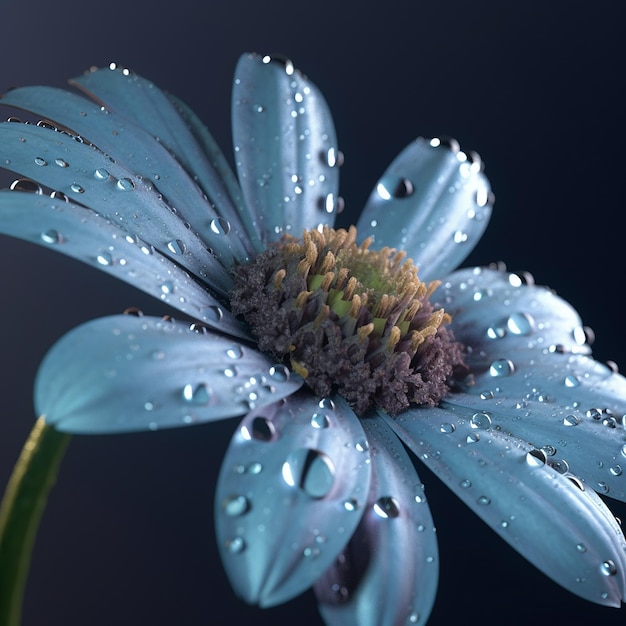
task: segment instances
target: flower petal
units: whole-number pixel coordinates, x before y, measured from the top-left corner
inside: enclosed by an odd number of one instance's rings
[[[567,303],[545,288],[519,284],[517,275],[483,269],[457,271],[442,285],[440,297],[457,312],[452,323],[456,338],[473,348],[466,357],[474,378],[474,385],[447,397],[445,403],[466,407],[485,414],[497,427],[546,451],[549,463],[562,472],[571,471],[596,490],[622,500],[626,500],[626,480],[622,468],[626,468],[626,435],[622,417],[626,412],[626,379],[583,353],[589,351],[579,316]]]
[[[0,125],[0,161],[9,160],[8,167],[43,184],[92,209],[115,222],[129,234],[142,239],[198,277],[206,281],[212,287],[225,293],[233,281],[223,265],[229,260],[218,259],[167,205],[150,183],[88,144],[78,142],[69,135],[39,126],[5,122]]]
[[[494,429],[482,431],[473,420],[471,411],[436,407],[409,410],[395,420],[382,415],[398,435],[433,472],[480,517],[506,541],[544,573],[571,592],[593,602],[618,607],[625,592],[626,557],[626,541],[611,514],[592,491],[584,488],[581,483],[557,472],[544,462],[544,457],[530,445]]]
[[[371,473],[370,456],[361,424],[345,401],[338,396],[334,401],[317,399],[308,392],[302,392],[286,400],[249,413],[234,435],[223,463],[216,494],[216,530],[223,563],[233,587],[247,602],[270,606],[286,601],[308,588],[331,564],[350,538],[359,522],[367,496]]]
[[[256,218],[257,226],[264,242],[279,240],[285,228],[298,237],[303,230],[315,228],[322,222],[332,226],[338,206],[338,158],[336,137],[332,117],[320,91],[288,61],[284,62],[255,54],[249,54],[241,57],[236,69],[232,100],[233,137],[237,169],[245,200]]]
[[[235,258],[242,262],[252,249],[248,236],[241,223],[220,176],[199,147],[172,103],[157,87],[138,76],[123,76],[120,71],[98,70],[87,74],[89,84],[106,81],[97,81],[98,77],[121,77],[116,84],[118,89],[137,96],[139,102],[130,101],[143,107],[144,116],[138,120],[124,109],[119,111],[106,108],[79,95],[60,89],[38,86],[14,89],[3,97],[2,103],[39,114],[53,121],[54,125],[68,128],[132,172],[158,189],[182,221],[190,224],[206,245],[224,259]],[[182,159],[178,151],[175,158],[158,132],[167,127],[168,138],[175,131],[180,150],[188,149],[194,160]],[[192,176],[199,177],[198,171],[208,183],[206,190],[199,187]],[[156,117],[162,123],[154,128],[147,122]],[[35,177],[42,170],[33,168]]]
[[[192,330],[188,325],[154,318],[121,315],[98,319],[75,328],[55,344],[44,359],[37,376],[35,390],[36,410],[61,431],[92,434],[152,430],[209,421],[241,415],[254,406],[261,407],[293,393],[302,383],[300,377],[273,363],[261,354],[231,338]]]
[[[337,561],[314,585],[321,611],[327,626],[402,626],[406,624],[426,622],[434,604],[438,580],[438,551],[434,525],[421,483],[412,463],[400,442],[383,420],[364,419],[362,423],[367,436],[372,457],[372,479],[367,507],[357,530]]]
[[[116,225],[90,210],[72,203],[37,194],[0,190],[0,232],[38,244],[77,259],[134,286],[219,331],[245,339],[250,337],[238,320],[201,286],[176,264],[136,237],[132,237]]]
[[[437,139],[429,140],[419,138],[404,149],[389,166],[371,194],[357,224],[358,233],[362,239],[372,235],[377,249],[385,246],[405,250],[419,268],[420,278],[426,281],[439,278],[457,267],[469,254],[479,240],[487,225],[491,212],[492,198],[488,181],[482,172],[480,159],[477,154],[460,152],[455,141],[446,146]]]

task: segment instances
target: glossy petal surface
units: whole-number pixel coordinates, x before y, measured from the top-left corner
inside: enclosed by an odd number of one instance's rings
[[[492,200],[488,181],[482,172],[478,155],[468,156],[459,150],[454,141],[451,146],[442,144],[437,140],[418,138],[404,149],[387,169],[372,192],[357,223],[360,240],[373,235],[375,248],[386,246],[405,250],[418,267],[420,278],[427,281],[440,278],[454,269],[464,260],[478,242],[489,221]]]
[[[219,260],[170,208],[153,188],[152,184],[90,145],[78,142],[70,136],[44,127],[6,122],[0,125],[0,159],[7,159],[11,169],[65,195],[69,198],[90,208],[113,221],[130,235],[139,237],[198,277],[205,280],[214,289],[224,292],[231,286],[231,279],[227,272],[228,258]]]
[[[433,472],[480,517],[506,541],[545,574],[570,591],[590,601],[611,606],[619,606],[625,590],[626,558],[626,541],[610,512],[590,491],[581,489],[577,481],[561,474],[545,463],[545,456],[531,445],[497,430],[488,428],[485,420],[471,411],[449,407],[411,409],[395,419],[384,417],[400,437]]]
[[[278,240],[286,229],[299,238],[303,229],[314,229],[321,223],[332,226],[338,205],[338,159],[337,144],[333,122],[325,100],[314,84],[295,69],[291,63],[251,54],[242,56],[236,68],[232,100],[233,138],[237,170],[246,203],[254,215],[263,242]]]
[[[283,602],[306,590],[330,566],[352,535],[361,518],[367,498],[371,471],[369,450],[361,424],[347,404],[340,398],[320,401],[304,391],[278,403],[251,412],[243,420],[232,440],[223,463],[216,494],[216,530],[223,563],[234,590],[248,602],[268,606]]]
[[[408,456],[400,442],[383,420],[364,419],[362,423],[367,436],[372,457],[372,479],[366,511],[354,535],[337,561],[314,585],[320,609],[327,626],[401,626],[426,622],[433,606],[437,590],[438,574],[438,551],[434,525],[420,480]]]
[[[562,472],[570,471],[586,481],[590,487],[621,500],[626,500],[626,480],[622,468],[626,468],[626,434],[622,417],[626,412],[626,379],[587,355],[589,349],[579,316],[566,302],[546,288],[521,284],[517,275],[483,269],[458,271],[448,278],[437,293],[443,304],[455,314],[452,325],[456,338],[473,348],[466,358],[473,372],[474,384],[461,393],[449,395],[445,402],[487,413],[495,426],[548,451],[548,462]]]
[[[75,328],[57,342],[44,358],[36,379],[35,402],[37,414],[45,414],[47,422],[66,432],[90,434],[153,430],[221,419],[245,414],[253,406],[263,406],[288,395],[300,387],[302,380],[254,350],[230,338],[191,329],[188,325],[154,318],[121,315],[98,319]]]
[[[136,287],[155,297],[169,305],[218,330],[242,338],[248,338],[248,334],[237,319],[201,286],[176,264],[140,239],[132,236],[118,226],[90,210],[76,204],[38,194],[0,190],[0,232],[29,241],[77,259]]]
[[[221,182],[221,173],[216,172],[191,135],[185,138],[185,145],[193,146],[197,164],[202,163],[200,170],[211,181],[208,193],[203,191],[192,177],[195,171],[185,169],[187,162],[180,163],[164,145],[145,129],[115,110],[110,110],[80,96],[63,90],[47,87],[24,87],[10,92],[2,99],[3,103],[38,113],[62,127],[68,128],[146,181],[164,198],[170,209],[175,211],[181,221],[188,223],[208,247],[214,250],[226,264],[232,257],[242,262],[251,250],[251,244],[241,224],[225,187]],[[169,110],[160,112],[171,125],[185,127],[171,104]],[[111,70],[101,70],[109,75]]]

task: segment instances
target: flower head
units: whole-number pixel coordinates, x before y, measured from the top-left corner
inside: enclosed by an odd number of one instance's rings
[[[354,229],[333,229],[342,201],[337,194],[340,156],[327,104],[314,85],[288,62],[246,54],[237,66],[233,95],[233,132],[238,182],[207,130],[182,102],[124,68],[92,70],[72,82],[90,97],[40,86],[9,91],[3,103],[43,116],[37,125],[14,119],[1,124],[0,160],[22,177],[0,195],[0,231],[63,252],[129,282],[192,318],[192,323],[126,314],[88,322],[62,338],[47,355],[36,378],[35,408],[60,430],[81,433],[109,433],[164,428],[244,415],[226,453],[216,491],[216,527],[223,563],[234,588],[246,601],[266,606],[284,602],[313,585],[327,624],[425,624],[437,589],[438,556],[433,524],[421,483],[402,442],[503,538],[560,585],[595,603],[619,606],[626,589],[626,542],[617,522],[596,492],[626,500],[623,475],[626,380],[592,358],[578,315],[554,293],[495,267],[453,271],[465,258],[487,225],[493,199],[478,156],[438,139],[414,141],[394,160],[374,189]]]

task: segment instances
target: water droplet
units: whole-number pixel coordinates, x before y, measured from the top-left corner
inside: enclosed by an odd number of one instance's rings
[[[597,485],[596,491],[603,494],[607,494],[609,491],[609,487],[605,482],[601,481]]]
[[[228,358],[236,360],[242,358],[244,353],[242,347],[239,345],[234,345],[225,351]]]
[[[292,487],[298,487],[313,499],[322,498],[328,494],[332,487],[334,476],[334,466],[328,457],[320,451],[311,449],[301,448],[290,453],[283,464],[281,473],[285,483]]]
[[[535,320],[530,314],[521,312],[511,314],[507,321],[507,327],[511,333],[524,336],[531,334],[535,327]]]
[[[491,501],[487,496],[482,495],[477,499],[477,503],[481,505],[488,505],[492,502]]]
[[[609,576],[613,576],[617,574],[617,568],[615,564],[612,560],[605,560],[600,566],[600,571],[602,575]]]
[[[42,241],[48,244],[57,244],[63,242],[63,237],[56,229],[51,229],[41,233],[40,237],[41,237]]]
[[[230,222],[222,217],[218,217],[211,220],[210,224],[210,228],[213,233],[217,235],[226,235],[230,232],[231,228]]]
[[[599,421],[602,417],[602,410],[598,408],[593,408],[586,411],[586,417]]]
[[[322,398],[318,403],[319,408],[333,411],[335,408],[334,402],[329,398]]]
[[[622,473],[622,467],[618,464],[614,465],[609,468],[610,473],[615,476],[620,476]]]
[[[400,513],[397,501],[393,497],[387,496],[382,496],[373,504],[373,509],[376,514],[383,519],[394,518],[398,517]]]
[[[109,266],[113,265],[113,258],[110,252],[106,251],[102,251],[97,255],[96,259],[99,264],[105,266]]]
[[[65,161],[65,160],[61,158],[57,158],[56,160],[55,158],[55,164],[60,167],[65,168],[69,167],[69,163]]]
[[[10,190],[29,193],[42,194],[42,189],[40,185],[36,182],[30,179],[26,178],[20,178],[13,181],[10,186]]]
[[[233,495],[228,497],[222,502],[222,506],[226,514],[233,517],[240,516],[248,512],[250,508],[250,502],[245,496],[239,495]]]
[[[340,213],[343,211],[345,203],[341,196],[336,196],[331,193],[319,198],[318,203],[319,208],[327,213],[327,214]]]
[[[456,429],[455,425],[450,423],[442,423],[440,427],[440,432],[445,434],[449,434],[453,433]]]
[[[487,400],[492,399],[494,398],[494,394],[493,391],[489,390],[483,390],[480,394],[480,398],[483,400]]]
[[[160,287],[162,293],[165,294],[170,294],[174,292],[175,287],[173,281],[169,280],[167,280],[162,283]]]
[[[586,546],[582,543],[578,543],[576,546],[576,550],[581,553],[585,553],[587,550]]]
[[[187,402],[199,405],[205,405],[209,403],[213,391],[204,383],[200,383],[196,385],[188,384],[184,386],[182,392],[183,400]]]
[[[106,169],[102,168],[99,168],[94,171],[94,177],[96,180],[103,181],[107,180],[109,177],[109,173]]]
[[[563,424],[566,426],[575,426],[579,424],[581,420],[580,419],[580,418],[574,415],[567,415],[563,420]]]
[[[269,368],[269,377],[278,382],[285,382],[289,380],[290,376],[290,371],[286,366],[282,365],[276,365]]]
[[[77,183],[73,183],[70,187],[71,191],[75,193],[82,194],[85,190],[81,185]]]
[[[325,152],[321,152],[321,160],[325,163],[332,168],[336,167],[340,167],[343,163],[343,153],[335,148],[331,147]]]
[[[358,502],[353,498],[344,501],[344,507],[347,511],[351,511],[352,512],[357,510],[358,508]]]
[[[466,438],[466,443],[471,444],[476,443],[480,441],[480,434],[475,432],[474,433],[470,433]]]
[[[44,159],[41,157],[36,157],[34,160],[35,164],[39,166],[47,166],[48,164],[48,162]]]
[[[569,388],[577,387],[581,384],[580,380],[577,376],[570,374],[565,377],[564,381],[564,385]]]
[[[468,234],[464,232],[459,230],[453,234],[453,241],[458,244],[467,242],[468,238]]]
[[[491,418],[489,414],[484,412],[474,413],[470,421],[471,428],[478,429],[488,429],[491,425]]]
[[[245,550],[246,546],[245,540],[241,537],[238,536],[233,538],[226,541],[226,549],[232,554],[240,554]]]
[[[472,486],[472,484],[470,480],[468,479],[464,479],[459,483],[460,487],[464,488],[468,488]]]
[[[177,255],[183,255],[186,251],[186,246],[184,242],[178,239],[168,241],[167,247],[170,252]]]
[[[535,468],[544,466],[547,462],[547,458],[545,452],[541,449],[533,449],[526,454],[526,461],[529,466]]]
[[[116,188],[121,191],[130,191],[135,188],[135,184],[131,179],[127,178],[120,178],[116,184]]]
[[[408,623],[412,624],[416,624],[418,623],[420,619],[420,615],[416,612],[412,612],[409,616],[408,621]]]
[[[261,416],[253,417],[250,434],[254,440],[265,442],[269,442],[277,435],[276,430],[272,422],[265,417]]]
[[[376,188],[378,195],[384,200],[389,200],[392,198],[404,198],[410,196],[415,191],[412,182],[406,178],[401,178],[389,177],[387,178],[383,178],[378,184]]]
[[[490,366],[489,372],[492,377],[503,377],[508,376],[514,373],[515,369],[513,364],[510,360],[506,359],[498,359],[493,362]]]
[[[257,475],[261,473],[263,469],[263,467],[261,463],[257,462],[252,462],[254,463],[249,464],[246,469],[247,472],[253,475]]]
[[[327,428],[330,424],[330,421],[327,415],[322,413],[314,413],[311,417],[311,424],[314,428],[321,429]]]
[[[502,327],[489,327],[486,332],[488,339],[500,339],[506,336],[506,329]]]

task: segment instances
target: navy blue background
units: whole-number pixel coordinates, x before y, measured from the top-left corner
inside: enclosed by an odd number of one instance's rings
[[[485,263],[504,259],[511,270],[528,270],[573,303],[598,336],[594,349],[597,359],[626,361],[626,343],[622,334],[624,142],[623,100],[624,30],[619,14],[620,2],[563,0],[399,2],[298,1],[155,2],[3,0],[0,24],[0,91],[14,85],[42,83],[59,86],[88,67],[116,61],[146,76],[183,99],[205,120],[226,153],[230,155],[230,83],[236,59],[243,51],[283,52],[321,87],[333,111],[341,148],[346,156],[340,189],[347,202],[345,218],[356,215],[386,164],[415,136],[450,135],[482,155],[497,199],[491,226],[468,262]],[[24,626],[263,624],[321,624],[311,593],[284,606],[263,611],[242,604],[229,589],[217,555],[212,523],[213,487],[225,447],[237,421],[148,434],[74,438],[47,509],[36,547],[24,611]],[[93,270],[21,242],[0,238],[0,485],[5,482],[34,418],[30,397],[37,363],[54,340],[79,323],[135,305],[152,314],[164,314],[161,304]],[[489,625],[566,623],[571,620],[623,624],[626,612],[597,607],[567,594],[530,566],[422,469],[438,530],[441,561],[440,592],[429,624],[439,626],[461,619]]]

